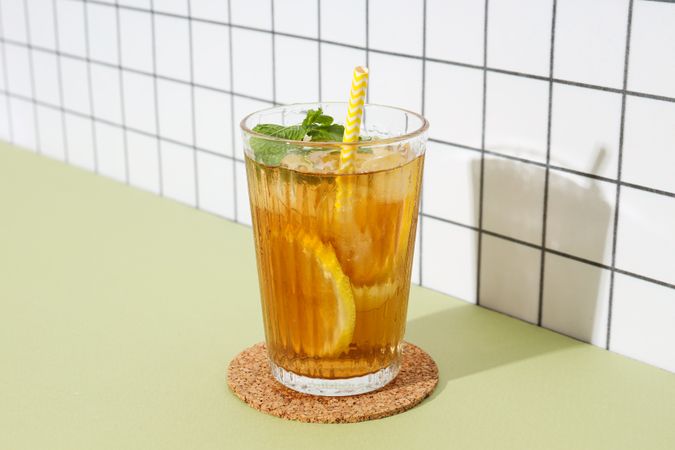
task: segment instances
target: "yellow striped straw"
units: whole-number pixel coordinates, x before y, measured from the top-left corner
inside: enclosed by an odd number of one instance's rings
[[[343,139],[344,143],[358,142],[360,129],[368,82],[369,72],[367,68],[358,65],[354,70],[350,93],[350,96]],[[342,146],[341,150],[339,171],[342,173],[351,172],[353,165],[355,146]]]

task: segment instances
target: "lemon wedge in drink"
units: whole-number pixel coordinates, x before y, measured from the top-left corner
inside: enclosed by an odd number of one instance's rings
[[[318,343],[314,345],[314,356],[338,356],[348,350],[355,329],[356,313],[355,302],[350,280],[343,271],[332,246],[321,241],[318,237],[301,232],[289,232],[285,234],[288,241],[297,243],[302,249],[308,263],[316,265],[322,275],[323,280],[314,280],[318,284],[325,283],[333,295],[328,295],[321,299],[322,303],[317,314],[320,319],[319,327],[317,331],[320,336]],[[318,291],[322,290],[320,286],[314,286]]]
[[[378,308],[394,295],[395,295],[397,289],[397,285],[392,279],[375,284],[358,286],[353,286],[353,290],[356,310],[362,312],[373,310]]]

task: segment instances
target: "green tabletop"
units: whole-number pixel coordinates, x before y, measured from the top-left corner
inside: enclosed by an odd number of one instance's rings
[[[429,351],[440,367],[440,383],[434,394],[417,408],[397,416],[359,424],[325,425],[296,423],[261,414],[242,403],[228,391],[224,378],[228,362],[237,352],[263,338],[251,229],[33,154],[0,145],[0,449],[116,449],[419,449],[442,448],[473,449],[675,449],[675,375],[426,289],[414,288],[411,294],[407,339]]]

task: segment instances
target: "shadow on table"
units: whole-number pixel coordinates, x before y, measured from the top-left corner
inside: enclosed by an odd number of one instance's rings
[[[440,375],[439,384],[431,398],[439,395],[450,381],[541,355],[579,346],[584,344],[517,320],[505,318],[503,315],[469,304],[452,307],[420,318],[410,320],[407,325],[406,340],[422,348],[432,356],[438,365]]]

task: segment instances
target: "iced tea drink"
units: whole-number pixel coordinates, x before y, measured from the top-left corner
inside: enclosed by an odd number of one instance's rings
[[[382,119],[392,115],[400,115],[400,129],[385,131],[399,123],[376,124],[379,135],[359,143],[352,173],[338,173],[340,146],[331,143],[291,142],[272,164],[257,157],[250,140],[263,138],[247,132],[259,118],[250,116],[243,122],[247,172],[267,347],[273,373],[278,380],[293,389],[320,395],[350,395],[377,389],[396,377],[400,363],[400,346],[404,334],[424,155],[426,120],[412,113],[387,107]],[[366,106],[369,122],[377,119],[378,107]],[[419,127],[406,133],[403,125],[415,120]],[[326,104],[323,108],[339,110],[341,104]],[[302,109],[302,104],[277,109]]]

